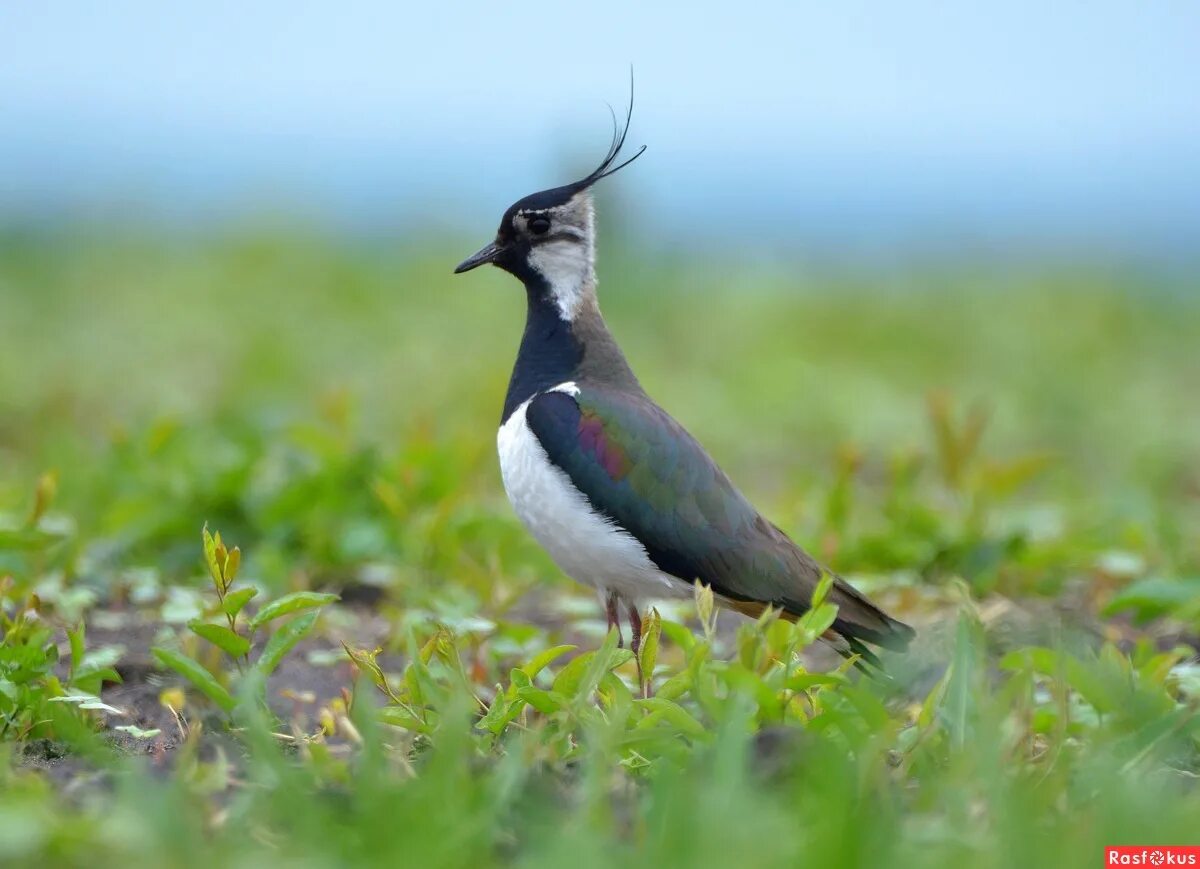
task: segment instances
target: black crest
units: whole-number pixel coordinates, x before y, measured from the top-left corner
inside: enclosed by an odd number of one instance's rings
[[[600,180],[613,174],[633,162],[647,149],[643,144],[632,156],[616,165],[614,165],[624,146],[629,130],[633,109],[633,79],[631,73],[629,105],[623,124],[619,122],[614,110],[609,107],[613,117],[613,133],[611,143],[604,159],[591,173],[579,180],[569,184],[532,194],[521,199],[510,208],[507,218],[520,211],[536,211],[562,205],[580,192],[590,187]]]

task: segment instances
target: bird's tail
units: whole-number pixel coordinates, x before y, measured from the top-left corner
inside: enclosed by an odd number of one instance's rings
[[[836,578],[826,600],[838,606],[838,613],[831,629],[842,638],[851,652],[866,659],[874,657],[864,645],[868,644],[895,651],[905,651],[916,633],[910,626],[891,617],[862,594],[840,578]]]

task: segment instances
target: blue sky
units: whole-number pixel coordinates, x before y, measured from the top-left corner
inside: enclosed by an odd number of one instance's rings
[[[849,245],[963,238],[1006,244],[1185,247],[1200,234],[1200,8],[1195,3],[805,3],[553,5],[493,2],[308,4],[283,2],[179,4],[119,2],[5,5],[0,12],[0,213],[10,216],[83,213],[100,206],[122,214],[165,213],[184,221],[284,204],[348,226],[411,220],[464,230],[491,225],[512,198],[562,181],[608,144],[607,102],[623,106],[630,62],[637,73],[637,107],[631,139],[651,149],[620,181],[621,202],[667,238],[801,238]]]

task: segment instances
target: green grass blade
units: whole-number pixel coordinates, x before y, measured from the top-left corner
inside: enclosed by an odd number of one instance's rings
[[[198,690],[226,712],[231,712],[237,704],[235,698],[216,679],[213,674],[195,660],[175,650],[158,647],[154,647],[151,652],[159,662],[182,676]]]
[[[251,628],[256,629],[266,623],[277,618],[306,609],[317,608],[333,602],[340,598],[336,594],[302,591],[285,595],[264,605],[249,622]]]
[[[305,636],[312,631],[319,616],[319,612],[309,612],[295,619],[283,626],[273,634],[267,643],[255,666],[256,670],[265,677],[275,670],[285,655]]]

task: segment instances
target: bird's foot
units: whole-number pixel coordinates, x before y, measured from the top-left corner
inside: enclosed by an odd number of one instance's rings
[[[615,628],[617,632],[618,642],[618,648],[624,648],[624,642],[621,630],[619,614],[619,599],[614,592],[610,592],[607,597],[606,602],[606,615],[608,632]]]

